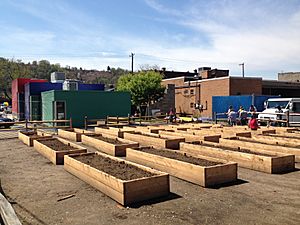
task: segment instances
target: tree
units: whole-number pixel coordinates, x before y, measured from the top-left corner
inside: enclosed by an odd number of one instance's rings
[[[131,99],[133,104],[138,107],[145,106],[149,106],[151,102],[155,102],[156,101],[163,96],[165,87],[161,85],[162,78],[160,74],[154,71],[140,71],[139,73],[133,74],[124,75],[119,78],[117,84],[117,91],[127,91],[131,93]]]

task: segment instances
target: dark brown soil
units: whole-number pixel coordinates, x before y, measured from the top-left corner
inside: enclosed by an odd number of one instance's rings
[[[67,145],[60,141],[56,139],[51,139],[47,140],[40,140],[38,141],[45,145],[51,148],[56,151],[61,151],[72,150],[76,149],[74,147]]]
[[[34,132],[22,132],[24,135],[32,137],[30,136],[33,136],[37,134],[38,133]]]
[[[131,180],[146,177],[151,177],[155,175],[154,173],[150,173],[132,165],[128,164],[123,161],[119,162],[106,157],[104,157],[97,155],[84,155],[80,156],[76,156],[76,159],[83,163],[87,164],[99,170],[109,174],[119,179],[124,180]]]
[[[270,157],[274,157],[274,155],[270,154],[261,153],[250,151],[252,150],[244,149],[237,148],[225,147],[218,147],[221,148],[223,150],[227,150],[240,152],[245,153],[257,155]],[[198,145],[199,145],[199,144],[204,146],[213,147],[217,147],[213,145],[193,143]]]
[[[185,154],[178,153],[176,152],[159,149],[155,149],[150,147],[148,148],[143,148],[137,149],[144,152],[161,156],[169,158],[174,159],[185,162],[190,163],[201,166],[213,166],[222,164],[224,164],[220,162],[216,162],[198,158],[190,156],[188,156]]]
[[[104,137],[100,135],[96,136],[92,136],[96,139],[97,139],[113,144],[123,144],[125,143],[118,140],[116,139],[118,138],[112,138]]]

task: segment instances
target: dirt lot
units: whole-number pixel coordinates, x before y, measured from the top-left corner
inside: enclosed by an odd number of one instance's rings
[[[171,177],[171,190],[173,194],[167,198],[138,205],[127,208],[123,208],[111,199],[87,184],[65,171],[62,166],[55,166],[32,148],[25,145],[17,139],[8,140],[0,140],[0,176],[3,189],[8,198],[11,202],[18,216],[23,224],[87,224],[92,225],[97,224],[274,224],[300,224],[300,164],[296,165],[298,171],[280,175],[271,175],[246,169],[239,168],[239,174],[240,182],[230,186],[212,189],[205,188]],[[73,197],[59,201],[62,198],[69,195],[74,195]]]

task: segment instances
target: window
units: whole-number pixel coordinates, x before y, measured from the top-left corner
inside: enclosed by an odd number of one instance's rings
[[[191,89],[190,92],[191,95],[194,95],[194,89]]]
[[[184,91],[184,94],[188,94],[188,90],[186,88]]]
[[[194,108],[194,103],[190,103],[190,108]]]

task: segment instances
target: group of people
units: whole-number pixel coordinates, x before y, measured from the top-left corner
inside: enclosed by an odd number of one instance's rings
[[[241,125],[247,125],[248,122],[248,125],[252,130],[257,130],[258,128],[257,113],[256,115],[257,110],[255,106],[253,105],[252,104],[247,112],[241,105],[237,113],[233,108],[232,106],[229,106],[229,108],[227,112],[229,126],[230,125],[232,126],[237,125],[238,118]],[[249,112],[251,115],[251,119],[248,121],[248,116]]]

